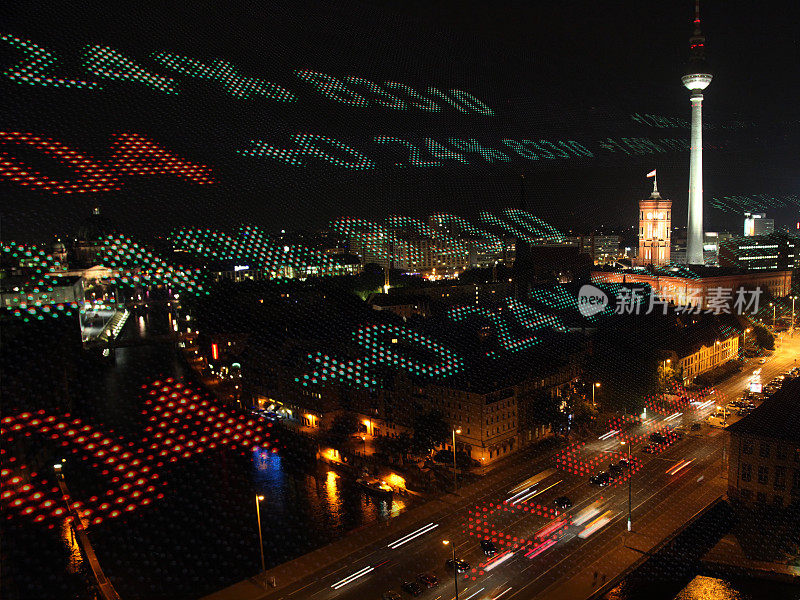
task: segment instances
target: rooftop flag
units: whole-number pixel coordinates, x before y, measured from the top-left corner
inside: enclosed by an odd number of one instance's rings
[[[656,175],[656,170],[654,170],[650,172],[645,176],[648,178],[657,176]]]

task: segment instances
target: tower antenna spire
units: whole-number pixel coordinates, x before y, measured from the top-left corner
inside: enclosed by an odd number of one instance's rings
[[[702,114],[703,92],[711,82],[713,77],[705,58],[705,38],[701,32],[699,8],[699,0],[695,0],[694,34],[689,38],[690,52],[686,73],[682,78],[682,83],[691,93],[691,129],[688,214],[687,229],[687,264],[703,264],[703,215]]]

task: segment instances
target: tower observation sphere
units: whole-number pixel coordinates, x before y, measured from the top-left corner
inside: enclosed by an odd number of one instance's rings
[[[691,131],[690,154],[689,195],[687,230],[687,264],[703,264],[703,185],[702,162],[702,106],[703,96],[702,92],[711,83],[712,75],[705,59],[705,38],[701,32],[699,6],[699,0],[695,0],[694,32],[690,39],[690,55],[685,75],[681,79],[684,86],[691,91]]]

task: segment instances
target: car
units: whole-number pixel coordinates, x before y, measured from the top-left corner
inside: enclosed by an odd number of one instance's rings
[[[598,485],[600,487],[604,487],[610,484],[611,478],[608,472],[604,471],[590,477],[589,482],[594,485]]]
[[[624,471],[623,467],[617,463],[613,463],[609,465],[609,475],[615,478],[619,477],[619,476],[623,475]]]
[[[470,565],[466,560],[456,558],[454,564],[454,560],[451,558],[446,561],[446,566],[451,572],[454,568],[454,565],[457,573],[464,573],[470,569]]]
[[[494,556],[497,552],[497,548],[495,544],[491,541],[487,539],[483,539],[480,541],[480,545],[483,551],[486,556]]]
[[[569,497],[565,496],[561,496],[556,498],[554,502],[556,506],[562,510],[566,510],[572,506],[572,502]]]
[[[648,444],[642,447],[641,451],[645,453],[652,454],[657,452],[659,448],[659,446],[655,444]]]
[[[650,441],[658,444],[662,444],[667,442],[667,438],[660,432],[652,432],[649,437]]]
[[[424,573],[419,575],[418,574],[418,579],[421,584],[427,588],[431,588],[435,587],[439,585],[439,580],[434,574],[430,573]]]
[[[397,592],[393,590],[389,590],[382,593],[382,600],[402,600],[402,596]]]
[[[415,597],[420,596],[424,590],[421,584],[416,581],[406,581],[401,584],[401,589],[407,593]]]
[[[701,429],[701,424],[697,422],[691,424],[690,429],[692,431],[696,431]]]

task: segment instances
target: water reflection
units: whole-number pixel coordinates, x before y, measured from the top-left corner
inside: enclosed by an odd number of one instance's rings
[[[67,572],[71,574],[79,573],[84,565],[83,559],[77,538],[69,522],[64,518],[59,525],[59,532],[67,553]]]
[[[288,447],[277,454],[263,448],[241,454],[229,451],[207,452],[167,469],[161,482],[163,497],[153,506],[92,527],[90,534],[101,564],[123,597],[130,600],[184,599],[197,598],[254,574],[260,566],[255,509],[252,502],[254,492],[266,496],[261,511],[267,568],[289,560],[338,539],[351,530],[396,516],[407,508],[408,500],[379,501],[364,493],[349,474],[308,460]],[[194,379],[191,371],[173,347],[164,343],[152,345],[135,344],[115,350],[115,361],[98,362],[87,355],[69,386],[69,409],[88,422],[113,432],[122,440],[140,440],[144,429],[142,384],[168,377]],[[15,579],[32,588],[43,571],[58,576],[51,597],[87,598],[86,594],[72,594],[74,583],[85,590],[86,569],[72,531],[63,522],[51,530],[20,522],[18,540],[4,568]],[[168,311],[150,309],[130,320],[122,332],[123,339],[140,339],[170,331]],[[73,492],[78,499],[104,490],[91,464],[79,462],[87,467],[75,475]],[[40,405],[65,410],[52,395],[40,400]],[[64,573],[83,573],[66,582]],[[54,367],[52,377],[65,375]],[[55,548],[49,554],[41,551],[42,547]],[[45,597],[32,592],[25,597]]]
[[[679,593],[675,600],[743,600],[744,596],[739,592],[731,587],[725,580],[702,576],[697,576]]]

